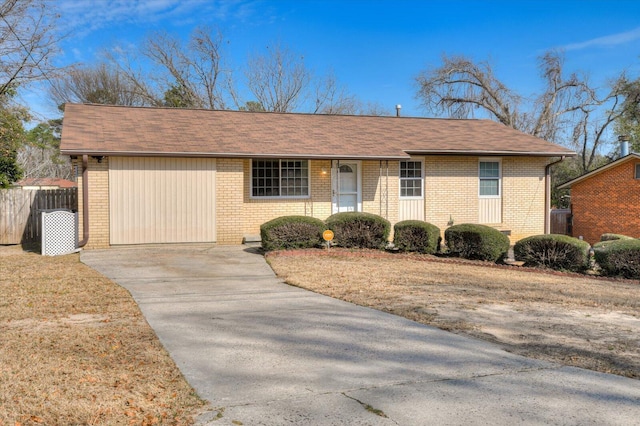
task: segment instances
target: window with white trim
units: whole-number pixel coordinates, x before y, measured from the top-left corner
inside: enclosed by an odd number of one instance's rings
[[[487,161],[481,160],[479,163],[479,197],[500,197],[500,180],[501,178],[500,161]]]
[[[309,168],[307,160],[271,159],[253,159],[251,171],[251,193],[252,197],[262,197],[303,198],[309,196]]]
[[[640,179],[640,163],[636,164],[635,165],[635,179]]]
[[[400,197],[423,197],[423,168],[422,161],[400,161]]]

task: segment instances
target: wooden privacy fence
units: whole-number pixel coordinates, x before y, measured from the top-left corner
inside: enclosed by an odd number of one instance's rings
[[[571,217],[571,209],[552,209],[550,216],[551,234],[559,234],[570,235],[572,234]]]
[[[10,189],[0,189],[0,244],[4,245],[13,244],[26,244],[39,242],[41,237],[41,214],[42,210],[63,209],[77,211],[78,205],[77,188],[46,190],[28,190],[17,188]]]

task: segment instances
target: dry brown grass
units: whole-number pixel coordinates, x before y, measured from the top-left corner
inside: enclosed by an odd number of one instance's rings
[[[173,361],[161,345],[127,291],[79,262],[78,255],[47,257],[0,248],[0,320],[0,425],[65,425],[70,424],[117,425],[193,424],[193,415],[203,404],[183,378]]]
[[[640,283],[636,281],[617,281],[597,279],[571,274],[552,274],[507,267],[480,265],[469,262],[453,262],[428,256],[387,254],[383,252],[352,252],[332,250],[331,254],[318,250],[273,253],[267,257],[275,272],[288,283],[336,298],[403,316],[416,321],[495,342],[513,353],[640,379]]]

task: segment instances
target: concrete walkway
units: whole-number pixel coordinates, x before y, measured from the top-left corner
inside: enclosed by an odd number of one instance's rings
[[[201,425],[464,425],[481,424],[640,425],[640,381],[519,357],[501,350],[498,346],[446,332],[371,309],[364,308],[285,285],[276,278],[262,256],[245,247],[167,246],[84,251],[81,260],[129,290],[162,342],[194,389],[216,409],[200,417]]]

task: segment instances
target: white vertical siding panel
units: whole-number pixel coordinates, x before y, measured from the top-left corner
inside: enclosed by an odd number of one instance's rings
[[[131,190],[127,192],[125,210],[127,205],[130,206],[129,214],[123,215],[125,221],[125,229],[123,238],[127,239],[132,243],[138,243],[140,238],[142,222],[140,215],[142,202],[140,197],[143,193],[141,186],[143,181],[140,170],[132,169],[139,165],[134,163],[133,159],[126,159],[124,165],[121,175],[122,179],[121,183],[123,186],[127,185],[126,181],[129,180],[129,185],[131,185]],[[131,170],[133,173],[127,173],[127,170]],[[137,214],[132,214],[134,212]]]
[[[185,200],[185,182],[184,173],[180,172],[182,164],[180,159],[172,159],[172,171],[175,182],[175,194],[173,198],[177,201],[172,204],[171,209],[173,214],[172,219],[172,236],[170,239],[171,242],[177,242],[180,238],[184,225],[183,221],[184,214],[183,207]]]
[[[181,231],[181,227],[183,227],[183,212],[182,207],[184,203],[185,192],[184,187],[184,174],[180,172],[180,159],[171,159],[171,168],[175,187],[174,198],[175,202],[168,200],[171,205],[172,219],[171,226],[172,234],[168,241],[172,242],[176,242],[180,239]]]
[[[179,168],[186,171],[186,173],[180,173],[182,180],[182,186],[183,190],[180,216],[182,224],[179,228],[179,232],[180,238],[191,234],[191,217],[197,213],[195,205],[196,200],[192,198],[192,194],[190,184],[190,182],[193,177],[193,161],[187,162],[185,158],[180,160]],[[194,214],[189,214],[190,208]],[[189,205],[186,204],[190,201]]]
[[[161,158],[132,158],[112,157],[110,161],[109,175],[111,240],[112,244],[166,243],[189,242],[215,242],[215,159]]]
[[[177,186],[177,177],[173,169],[173,165],[169,159],[167,159],[163,172],[167,180],[166,185],[161,198],[162,204],[158,207],[163,210],[162,217],[162,240],[166,242],[172,242],[175,235],[175,205],[176,199],[172,202],[170,194],[175,194]]]
[[[146,211],[146,217],[148,221],[148,232],[151,238],[157,241],[160,237],[160,228],[154,225],[157,223],[157,218],[159,213],[157,208],[152,208],[158,204],[153,202],[153,198],[158,197],[158,189],[160,186],[157,179],[158,173],[158,168],[156,163],[149,161],[148,166],[145,171],[145,178],[147,181],[146,186],[148,191],[145,197]]]
[[[136,196],[138,205],[141,213],[137,215],[139,223],[136,234],[136,242],[140,243],[148,239],[155,242],[153,233],[154,225],[151,221],[149,214],[154,208],[153,200],[155,189],[149,175],[149,171],[154,165],[154,158],[143,158],[138,171],[139,175],[139,192]]]
[[[199,159],[189,162],[190,173],[185,176],[187,179],[187,186],[188,194],[192,202],[192,208],[195,214],[188,214],[184,216],[187,223],[186,229],[188,229],[190,233],[197,232],[198,227],[198,223],[197,219],[200,215],[200,211],[198,207],[199,203],[197,188],[198,175]]]
[[[398,214],[399,216],[398,221],[408,220],[424,220],[425,216],[425,203],[424,199],[399,199],[399,210]]]
[[[479,198],[479,223],[484,224],[497,224],[502,223],[502,198]]]
[[[205,223],[203,220],[203,210],[204,194],[202,193],[202,189],[206,184],[206,174],[204,169],[205,165],[202,159],[197,159],[194,163],[194,170],[192,174],[191,188],[192,194],[195,200],[195,207],[198,214],[191,217],[192,224],[190,229],[197,231],[200,229],[204,229]]]
[[[166,233],[168,232],[167,211],[167,194],[171,193],[170,182],[171,182],[170,178],[165,170],[162,170],[158,167],[156,174],[156,181],[158,185],[156,192],[157,196],[156,222],[158,229],[157,234],[158,240],[162,240],[166,239]]]
[[[149,165],[147,159],[142,158],[140,162],[131,160],[131,164],[137,172],[134,174],[136,185],[136,191],[134,196],[136,209],[135,222],[135,226],[132,230],[132,234],[134,235],[134,243],[141,243],[149,233],[149,225],[146,220],[145,216],[147,203],[146,180],[145,171]],[[150,235],[148,239],[153,239]]]
[[[177,216],[176,236],[176,240],[180,240],[184,234],[188,233],[188,209],[192,207],[186,205],[189,193],[188,181],[187,177],[189,171],[185,159],[178,159],[176,166],[176,171],[179,181],[179,186],[180,202],[178,206]]]
[[[122,186],[127,186],[127,180],[129,180],[132,190],[128,192],[126,199],[126,204],[122,207],[126,209],[128,205],[131,212],[139,212],[141,203],[140,196],[142,192],[140,187],[141,183],[141,179],[139,170],[131,169],[137,166],[132,159],[126,159],[121,175],[121,182]],[[125,215],[126,223],[125,230],[123,230],[123,238],[128,239],[133,243],[137,243],[139,239],[141,222],[139,214],[133,215]],[[127,170],[132,170],[133,173],[127,173]]]

